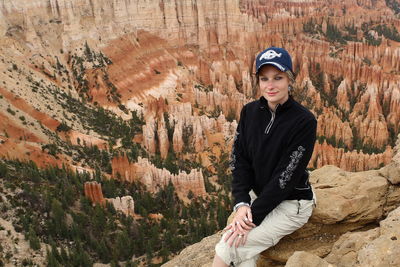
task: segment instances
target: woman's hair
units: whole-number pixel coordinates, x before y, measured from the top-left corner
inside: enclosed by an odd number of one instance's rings
[[[253,91],[253,96],[254,98],[258,98],[259,96],[259,73],[256,73],[253,77],[255,76],[255,79],[253,79],[253,83],[252,87]],[[290,94],[293,98],[292,92],[295,88],[294,89],[295,79],[295,75],[292,71],[288,70],[284,72],[288,75],[289,81],[289,96]]]

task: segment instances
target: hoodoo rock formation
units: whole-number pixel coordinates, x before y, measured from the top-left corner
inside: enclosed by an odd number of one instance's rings
[[[92,203],[97,204],[104,205],[105,203],[105,199],[103,196],[102,190],[101,188],[101,184],[100,184],[96,182],[86,182],[84,185],[84,192],[86,197],[91,200]]]
[[[115,209],[115,210],[120,211],[126,215],[134,216],[134,210],[134,201],[132,197],[131,196],[127,196],[112,198],[104,198],[103,195],[102,191],[101,184],[96,182],[86,182],[84,185],[84,192],[86,197],[94,204],[99,204],[104,206],[106,202],[108,202],[112,204]]]
[[[185,151],[186,134],[193,135],[188,140],[196,154],[210,148],[209,130],[216,125],[203,118],[215,119],[222,113],[229,121],[238,120],[241,106],[258,96],[253,87],[253,61],[257,52],[270,45],[283,46],[293,54],[294,69],[297,73],[295,97],[312,110],[318,119],[318,136],[334,147],[334,151],[319,150],[311,165],[317,167],[327,164],[338,164],[337,154],[344,148],[366,160],[373,157],[373,164],[360,164],[357,157],[346,157],[339,166],[347,170],[371,169],[386,164],[396,135],[399,131],[400,119],[399,63],[400,53],[396,32],[400,27],[388,1],[332,1],[318,4],[318,9],[312,1],[221,1],[192,1],[184,0],[172,2],[122,1],[114,3],[80,0],[69,3],[57,0],[51,1],[38,0],[33,2],[19,1],[4,1],[1,9],[0,27],[1,43],[0,78],[3,82],[0,115],[10,121],[0,125],[3,139],[22,139],[18,146],[29,147],[33,141],[39,145],[56,142],[54,134],[71,145],[95,144],[102,149],[107,149],[107,136],[90,127],[71,100],[84,96],[91,104],[110,110],[125,120],[130,118],[129,111],[137,111],[145,117],[142,144],[150,154],[159,153],[164,160],[170,148],[179,153]],[[66,154],[62,162],[71,165],[85,165]],[[61,123],[70,128],[66,134],[56,130]],[[229,140],[234,134],[230,129],[225,136]],[[163,112],[168,113],[169,122],[165,121]],[[42,160],[42,165],[52,161]],[[30,160],[39,161],[28,155]]]
[[[356,151],[346,151],[342,148],[336,148],[324,141],[322,144],[317,143],[314,148],[314,152],[310,162],[309,167],[317,168],[321,168],[322,166],[332,164],[341,168],[345,170],[356,171],[361,171],[367,169],[379,168],[389,163],[392,157],[392,147],[387,147],[384,153],[376,154],[368,154],[360,153]]]
[[[210,118],[205,115],[197,116],[192,115],[195,111],[189,103],[179,104],[173,106],[167,111],[168,116],[158,116],[157,118],[151,117],[143,127],[144,145],[147,149],[153,153],[158,149],[162,158],[166,158],[171,141],[173,151],[178,153],[184,150],[198,153],[208,149],[213,145],[213,140],[210,139],[210,135],[221,133],[226,137],[232,137],[237,127],[237,122],[228,122],[223,114],[214,114],[219,116],[215,118]],[[167,135],[171,132],[172,139]]]
[[[206,194],[203,175],[201,171],[194,169],[192,169],[190,173],[180,171],[178,174],[174,174],[165,169],[160,169],[154,166],[148,159],[139,157],[137,163],[130,163],[126,157],[117,157],[112,160],[113,168],[113,177],[119,177],[123,181],[130,182],[139,181],[145,185],[150,192],[156,192],[161,186],[165,186],[171,181],[178,193],[181,193],[184,197],[191,191],[198,196],[203,196]]]
[[[262,253],[259,262],[262,266],[268,266],[273,262],[283,264],[287,262],[287,266],[327,266],[331,264],[335,266],[395,266],[399,264],[397,255],[400,235],[398,218],[400,210],[400,134],[394,151],[395,155],[390,163],[381,169],[361,172],[348,172],[334,166],[325,166],[312,172],[310,178],[317,197],[317,205],[308,223],[302,228],[281,240],[277,245]],[[222,232],[204,239],[200,242],[185,249],[175,258],[162,266],[189,266],[194,262],[199,266],[211,266],[215,245],[221,236]],[[306,265],[306,262],[315,262],[323,265]],[[304,257],[300,257],[295,251],[302,251]],[[375,223],[379,221],[379,228]]]

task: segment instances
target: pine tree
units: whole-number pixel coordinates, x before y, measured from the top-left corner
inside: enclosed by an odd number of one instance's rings
[[[217,210],[217,220],[219,228],[221,228],[225,227],[226,223],[225,211],[223,207],[219,204]]]
[[[51,211],[52,223],[50,231],[60,236],[67,236],[68,232],[67,229],[68,231],[65,221],[65,213],[63,208],[61,204],[57,199],[53,199],[51,203]]]
[[[60,253],[61,259],[63,263],[67,263],[69,260],[69,258],[66,250],[63,245],[62,247],[61,245],[61,251]]]
[[[57,260],[53,252],[53,250],[49,251],[48,249],[47,251],[47,257],[46,255],[47,265],[49,267],[59,267],[61,266]]]
[[[8,170],[7,165],[1,162],[0,163],[0,177],[6,177],[6,176],[8,172]]]
[[[30,225],[28,234],[28,238],[30,246],[33,250],[39,250],[41,247],[39,239],[32,225]]]
[[[116,249],[119,253],[119,260],[125,260],[129,259],[132,255],[132,248],[130,240],[126,231],[122,231],[124,232],[119,233],[117,237],[116,245]]]

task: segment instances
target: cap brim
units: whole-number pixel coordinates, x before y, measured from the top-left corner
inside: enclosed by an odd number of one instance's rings
[[[257,72],[255,73],[259,73],[258,72],[261,68],[262,66],[267,65],[273,65],[282,71],[283,71],[283,72],[288,70],[288,68],[278,63],[274,62],[265,62],[263,63],[259,66]]]

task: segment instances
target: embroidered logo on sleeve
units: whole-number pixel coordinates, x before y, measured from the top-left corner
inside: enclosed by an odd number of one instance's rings
[[[288,181],[290,181],[291,177],[299,162],[303,155],[303,153],[305,150],[306,149],[302,146],[300,146],[296,149],[298,150],[293,151],[291,155],[290,156],[290,161],[288,165],[285,170],[285,171],[282,172],[279,179],[279,185],[281,189],[284,189]]]
[[[236,157],[235,152],[235,147],[239,133],[240,132],[236,131],[234,138],[232,150],[231,154],[230,167],[231,171],[235,170]]]

